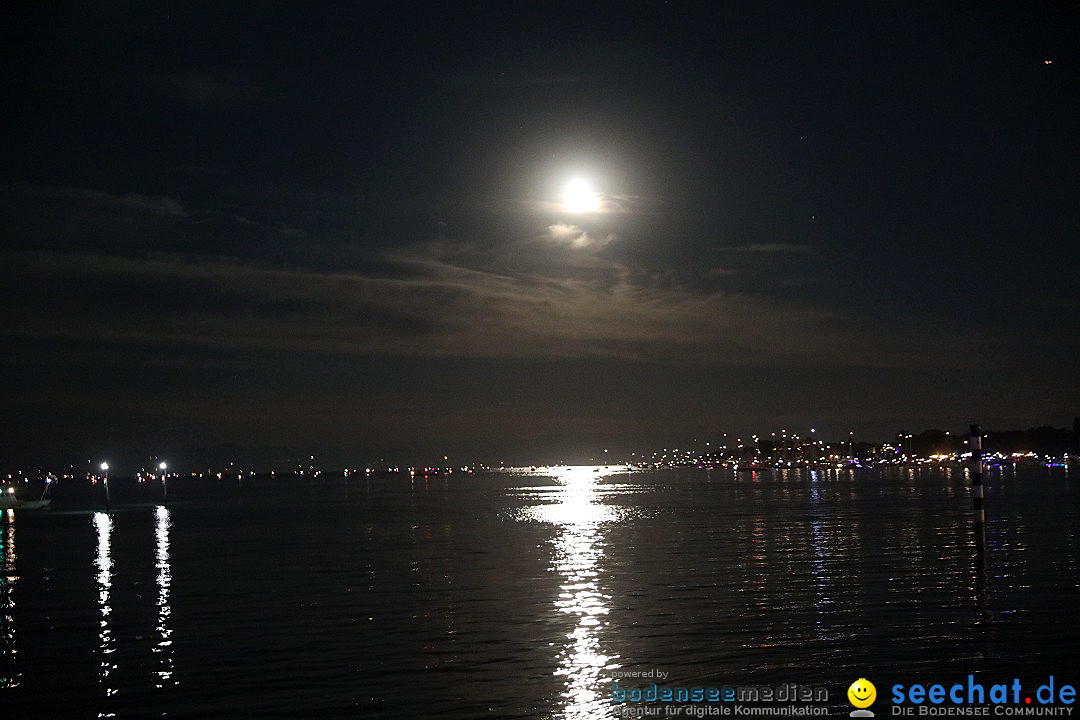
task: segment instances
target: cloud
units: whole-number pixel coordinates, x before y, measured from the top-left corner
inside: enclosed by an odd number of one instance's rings
[[[678,363],[834,365],[911,363],[918,350],[899,342],[885,353],[876,331],[812,303],[770,298],[768,286],[733,293],[732,269],[713,263],[656,268],[637,263],[601,219],[539,223],[511,238],[490,233],[465,240],[454,239],[444,223],[433,241],[360,247],[319,231],[237,211],[192,211],[172,197],[21,185],[2,188],[0,196],[15,206],[20,195],[34,195],[33,227],[55,214],[59,231],[73,233],[70,243],[36,242],[3,252],[0,258],[10,270],[3,287],[7,335],[188,348],[258,348],[349,356],[399,356],[485,358],[613,358]],[[805,254],[808,246],[763,243],[732,248],[739,252]],[[509,223],[500,233],[512,234],[523,225]],[[85,226],[96,226],[95,235],[87,236]],[[67,211],[49,213],[52,205]]]
[[[547,227],[547,236],[550,240],[576,248],[595,249],[603,247],[617,239],[614,234],[596,235],[591,235],[579,226],[560,222]]]
[[[275,268],[220,259],[167,254],[136,258],[92,254],[5,251],[1,258],[10,271],[4,285],[3,322],[7,336],[181,349],[249,349],[350,356],[397,356],[513,359],[601,358],[686,364],[798,365],[905,364],[920,350],[901,348],[889,354],[841,317],[808,306],[776,302],[760,296],[695,291],[678,285],[652,283],[612,261],[603,273],[561,277],[538,273],[506,273],[493,269],[447,261],[417,251],[385,258],[398,269],[394,276]]]

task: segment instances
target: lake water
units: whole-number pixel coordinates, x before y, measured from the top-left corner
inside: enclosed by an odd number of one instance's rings
[[[160,504],[160,485],[113,482],[112,513],[104,512],[100,488],[65,480],[49,512],[0,511],[0,711],[7,717],[478,717],[593,718],[613,715],[611,672],[662,670],[669,685],[798,684],[827,686],[833,711],[847,713],[844,691],[859,676],[874,680],[883,699],[892,682],[948,682],[979,678],[1077,681],[1080,589],[1080,490],[1064,468],[1006,468],[989,471],[985,569],[978,572],[965,473],[959,470],[775,471],[755,474],[698,470],[627,473],[592,468],[478,475],[170,480],[168,505]]]

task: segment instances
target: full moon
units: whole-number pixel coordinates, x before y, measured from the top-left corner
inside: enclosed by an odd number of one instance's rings
[[[597,212],[601,206],[601,196],[594,191],[590,183],[586,180],[578,178],[568,182],[564,189],[562,196],[564,209],[569,212],[576,213],[590,213]]]

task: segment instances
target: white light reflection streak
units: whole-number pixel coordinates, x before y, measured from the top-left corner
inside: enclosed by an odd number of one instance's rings
[[[0,647],[0,655],[4,662],[0,667],[4,672],[4,677],[0,677],[0,689],[17,687],[20,683],[21,672],[17,671],[17,649],[13,613],[15,604],[12,592],[19,579],[16,567],[15,532],[15,511],[9,508],[5,511],[6,517],[6,526],[0,538],[3,576],[0,576]]]
[[[824,525],[820,515],[820,510],[823,500],[820,486],[821,478],[817,470],[811,469],[809,473],[810,481],[810,497],[811,515],[814,519],[810,520],[811,539],[810,539],[813,555],[811,573],[814,579],[816,602],[817,609],[822,609],[832,604],[832,600],[828,595],[828,568],[826,562],[826,543],[824,531]],[[821,619],[816,622],[820,629]]]
[[[107,697],[116,694],[117,689],[109,687],[111,672],[117,668],[110,657],[115,651],[110,622],[112,608],[110,603],[113,562],[111,556],[111,533],[114,525],[111,518],[107,513],[95,512],[92,520],[97,531],[97,556],[95,562],[97,573],[96,578],[98,586],[98,602],[101,615],[99,635],[100,650],[102,655],[99,671],[99,680],[104,687]]]
[[[174,664],[171,635],[173,631],[168,627],[171,613],[170,596],[171,581],[170,538],[171,517],[168,508],[162,505],[155,508],[155,538],[156,542],[155,565],[157,572],[156,581],[158,593],[157,598],[157,622],[158,642],[152,651],[159,655],[159,664],[157,685],[158,689],[176,683],[173,679]]]
[[[619,509],[599,502],[602,495],[615,491],[600,484],[604,476],[598,467],[566,467],[555,470],[555,479],[560,485],[553,488],[534,488],[555,502],[529,509],[535,518],[558,525],[560,531],[555,540],[555,571],[563,576],[560,595],[555,603],[559,611],[577,617],[576,627],[567,635],[568,643],[560,650],[557,674],[566,676],[565,705],[562,716],[570,720],[592,719],[607,714],[610,704],[601,695],[601,684],[607,680],[601,674],[605,669],[616,667],[616,657],[605,655],[599,647],[599,631],[602,626],[601,617],[609,611],[606,601],[611,597],[602,593],[598,583],[598,566],[604,555],[604,525],[619,518]]]

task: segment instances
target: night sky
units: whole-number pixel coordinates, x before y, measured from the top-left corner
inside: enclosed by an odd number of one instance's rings
[[[190,464],[235,457],[272,462],[310,452],[329,463],[386,460],[542,462],[669,446],[731,434],[777,430],[886,439],[901,429],[1066,425],[1080,412],[1080,348],[1077,9],[1076,3],[491,3],[94,3],[7,2],[1,16],[3,96],[0,167],[3,418],[0,465],[78,463],[107,456],[118,469],[159,454]],[[591,184],[596,210],[573,212],[562,194],[574,178]]]

